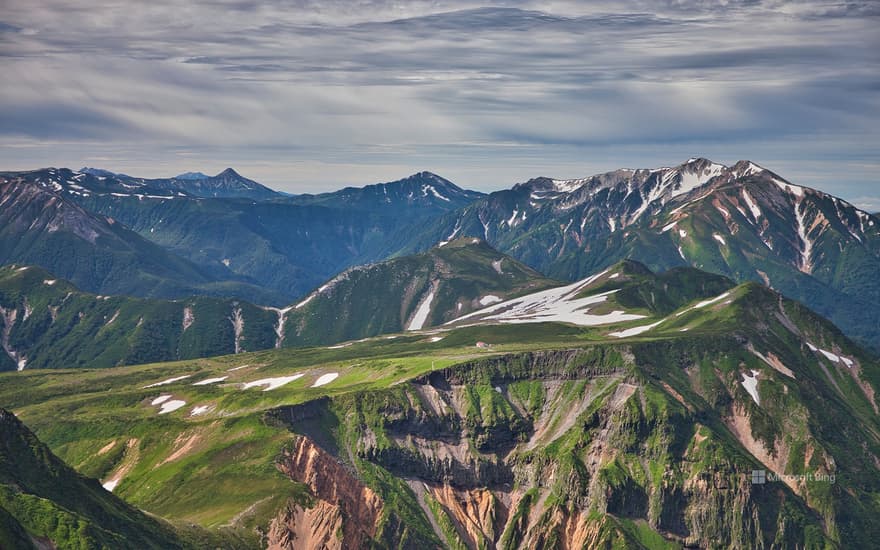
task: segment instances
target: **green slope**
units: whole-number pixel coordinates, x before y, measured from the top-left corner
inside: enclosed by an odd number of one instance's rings
[[[456,239],[423,254],[393,259],[381,263],[353,268],[330,280],[308,296],[289,312],[285,326],[284,346],[319,345],[403,331],[410,328],[423,329],[436,326],[480,308],[490,300],[500,300],[560,284],[542,276],[526,266],[496,251],[477,238]]]
[[[37,267],[0,266],[0,340],[2,355],[0,366],[2,370],[53,368],[96,368],[226,354],[238,351],[266,349],[276,346],[279,312],[232,299],[193,297],[176,301],[133,298],[122,296],[98,296],[80,291],[71,284]],[[240,330],[236,330],[236,318],[240,319]]]
[[[383,504],[378,515],[351,520],[363,530],[326,536],[367,537],[383,548],[398,544],[459,546],[482,541],[510,548],[564,544],[633,547],[751,547],[866,547],[878,534],[872,520],[878,509],[880,438],[876,393],[880,386],[880,363],[808,309],[754,283],[731,287],[728,280],[683,269],[655,276],[637,264],[619,264],[619,277],[598,279],[588,292],[603,292],[615,284],[615,298],[645,312],[646,318],[610,326],[581,327],[552,323],[471,326],[430,335],[415,333],[370,339],[340,348],[287,349],[225,357],[96,371],[24,372],[0,376],[0,400],[15,410],[61,457],[89,475],[119,482],[115,492],[146,511],[215,528],[227,524],[265,531],[274,518],[273,537],[296,532],[297,509],[327,518],[337,504],[352,514],[359,497],[333,490],[332,478],[316,483],[317,472],[328,472],[346,486],[369,488]],[[751,485],[752,469],[784,474],[833,474],[836,480]],[[243,388],[248,382],[302,374],[278,389]],[[165,415],[153,401],[165,395],[186,405]],[[654,327],[627,338],[612,333],[649,324]],[[303,475],[301,456],[313,456],[311,477]],[[743,381],[757,371],[754,399]],[[339,376],[324,385],[312,387],[333,372]],[[488,350],[474,347],[478,339],[492,343]],[[222,377],[216,384],[192,385],[205,379]],[[146,386],[188,375],[160,386]]]
[[[44,445],[9,411],[0,408],[0,542],[3,548],[18,549],[51,547],[61,549],[147,548],[162,549],[189,548],[208,548],[220,544],[232,548],[246,544],[231,537],[223,538],[195,528],[179,531],[163,521],[143,513],[108,492],[95,480],[82,476],[61,461]]]

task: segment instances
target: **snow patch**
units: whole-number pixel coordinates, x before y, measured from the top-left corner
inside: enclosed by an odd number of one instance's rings
[[[487,295],[479,299],[479,303],[484,306],[487,306],[501,301],[500,297],[493,295]]]
[[[164,394],[166,395],[161,395],[152,400],[151,403],[152,406],[156,406],[161,404],[171,398],[171,394]]]
[[[335,372],[331,373],[328,373],[321,376],[313,383],[311,387],[314,388],[326,385],[338,378],[339,374]]]
[[[609,335],[619,338],[623,338],[637,335],[645,332],[655,327],[664,321],[662,320],[651,324],[634,327],[620,331],[614,332],[609,333]]]
[[[193,408],[190,413],[190,416],[195,416],[203,414],[211,410],[213,407],[209,405],[200,405]]]
[[[46,285],[50,286],[54,285],[57,281],[58,280],[45,280],[42,282]]]
[[[503,274],[502,267],[502,263],[503,259],[501,259],[492,262],[492,266],[495,271],[499,274]]]
[[[812,242],[809,237],[802,206],[804,201],[796,201],[794,208],[794,213],[796,218],[798,234],[802,244],[800,251],[799,269],[803,272],[807,273],[811,273],[812,269],[811,257],[812,253]]]
[[[715,240],[722,244],[726,246],[726,242],[723,236],[720,235],[716,233],[711,234]]]
[[[189,305],[184,308],[183,314],[182,327],[183,331],[186,331],[193,323],[195,319],[193,309]]]
[[[186,405],[186,402],[182,400],[170,400],[163,403],[160,410],[158,414],[167,414],[183,407]]]
[[[435,294],[433,287],[428,294],[419,305],[415,313],[406,330],[410,331],[413,330],[418,330],[422,329],[430,312],[431,305]]]
[[[680,237],[683,238],[687,237],[688,234],[686,230],[681,229],[680,228],[678,232]]]
[[[192,384],[194,386],[201,386],[213,384],[221,382],[228,378],[228,376],[222,376],[220,377],[208,378]]]
[[[516,219],[519,214],[519,210],[518,209],[514,209],[512,214],[510,218],[506,221],[509,227],[513,227],[513,225]]]
[[[120,480],[116,479],[115,479],[104,482],[101,486],[106,490],[110,492],[113,492]]]
[[[680,173],[681,178],[678,187],[670,196],[670,198],[688,193],[706,183],[723,172],[725,168],[723,165],[712,163],[705,170],[692,171],[675,171]]]
[[[142,389],[145,389],[164,385],[171,384],[178,381],[183,380],[192,376],[193,375],[184,375],[180,376],[171,378],[152,384],[143,387]]]
[[[573,180],[551,180],[555,190],[560,193],[569,193],[574,191],[578,189],[584,185],[589,179],[575,179]]]
[[[284,340],[285,335],[284,332],[284,325],[286,321],[286,317],[289,312],[294,309],[294,306],[289,306],[282,309],[271,307],[261,307],[266,311],[272,311],[276,313],[278,320],[274,328],[275,336],[276,334],[275,348],[280,349]]]
[[[425,192],[429,192],[437,198],[450,203],[450,199],[439,193],[434,187],[430,185],[423,186],[423,193],[428,194]]]
[[[762,214],[760,209],[747,190],[743,189],[742,193],[743,197],[756,222]]]
[[[241,308],[236,306],[232,311],[232,315],[229,320],[232,324],[234,331],[234,353],[238,354],[244,351],[241,345],[242,337],[243,337],[244,321]]]
[[[695,308],[701,308],[721,300],[725,298],[730,295],[729,291],[710,299],[700,302],[693,306]]]
[[[745,389],[756,403],[756,404],[760,406],[760,397],[757,389],[758,381],[757,377],[760,372],[756,370],[751,370],[752,376],[742,372],[743,380],[741,383]]]
[[[800,186],[794,185],[783,181],[776,178],[772,178],[773,183],[777,185],[781,189],[794,195],[798,197],[802,197],[804,193],[804,188]]]
[[[298,374],[294,375],[281,377],[274,377],[262,379],[250,382],[244,383],[242,387],[244,390],[256,387],[266,386],[262,391],[268,391],[276,389],[296,380],[304,376],[303,374]]]
[[[674,221],[674,222],[668,224],[662,228],[661,233],[665,233],[672,229],[676,226],[677,222],[678,221]]]
[[[593,281],[607,274],[607,270],[581,281],[501,302],[450,321],[446,325],[464,320],[476,318],[485,321],[513,324],[543,322],[562,322],[585,326],[591,326],[621,322],[644,318],[644,315],[627,313],[619,310],[606,314],[597,315],[589,313],[589,306],[607,301],[608,295],[615,293],[617,289],[594,295],[578,297]]]

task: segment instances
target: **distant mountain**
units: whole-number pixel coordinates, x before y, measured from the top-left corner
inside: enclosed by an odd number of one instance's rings
[[[78,184],[92,190],[131,195],[175,195],[179,192],[196,197],[211,198],[243,198],[257,200],[267,200],[285,196],[257,182],[242,176],[230,167],[215,176],[209,176],[200,172],[187,172],[171,178],[138,178],[102,169],[83,167],[77,173],[98,178],[99,182],[88,180],[78,182]]]
[[[173,179],[182,180],[201,180],[210,178],[211,177],[201,172],[185,172],[174,177]]]
[[[296,196],[295,204],[317,204],[337,208],[343,208],[395,214],[423,216],[453,211],[486,196],[482,193],[462,189],[450,181],[430,172],[425,171],[392,182],[369,185],[360,188],[348,187],[335,192],[312,195],[305,194]]]
[[[130,177],[126,175],[121,173],[117,173],[107,170],[99,168],[87,167],[82,167],[76,172],[86,174],[98,177]]]
[[[55,179],[65,195],[89,211],[111,217],[136,231],[142,236],[195,263],[212,277],[225,278],[235,275],[255,282],[290,301],[300,297],[323,281],[351,266],[384,259],[407,238],[440,214],[453,211],[481,194],[462,190],[436,176],[414,176],[401,181],[315,196],[282,197],[270,200],[206,199],[195,196],[193,188],[162,188],[160,180],[129,181],[95,177],[59,170]]]
[[[745,160],[728,167],[703,159],[691,159],[678,167],[617,171],[577,180],[535,179],[492,194],[456,212],[447,214],[402,248],[406,251],[423,250],[452,235],[477,235],[487,240],[492,246],[555,278],[576,280],[625,258],[634,258],[660,270],[680,265],[690,265],[732,277],[738,281],[757,280],[804,302],[835,321],[851,336],[876,348],[880,347],[880,283],[875,275],[880,271],[880,219],[826,193],[792,184],[772,172]]]
[[[77,183],[95,176],[81,175],[77,176],[68,170],[48,169],[29,173],[0,173],[0,264],[12,263],[38,265],[88,291],[104,294],[119,294],[173,297],[194,294],[230,294],[262,301],[273,301],[272,293],[262,290],[229,272],[224,276],[211,276],[201,268],[134,233],[111,217],[92,213],[75,202],[73,193],[91,194]]]
[[[480,239],[469,238],[443,243],[423,254],[388,260],[377,264],[354,267],[331,279],[294,306],[287,314],[284,335],[284,346],[328,344],[389,333],[433,327],[485,306],[511,297],[560,284],[545,277],[513,259],[497,252]]]
[[[0,547],[13,549],[78,548],[118,548],[173,549],[191,547],[170,525],[138,510],[103,488],[97,480],[86,478],[62,462],[44,445],[9,411],[0,408]]]
[[[192,195],[200,197],[223,198],[244,198],[256,200],[266,200],[281,197],[279,193],[257,182],[242,176],[230,167],[215,176],[206,176],[200,173],[188,173],[173,179],[167,182],[168,187],[182,190]]]
[[[0,370],[16,370],[50,368],[97,368],[221,355],[272,348],[280,344],[281,311],[231,299],[195,297],[174,301],[132,298],[123,296],[99,296],[82,292],[71,284],[37,267],[21,266],[0,266]]]

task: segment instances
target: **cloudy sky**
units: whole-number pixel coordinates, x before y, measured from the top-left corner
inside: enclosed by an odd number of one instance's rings
[[[213,174],[228,166],[276,188],[300,193],[395,179],[420,170],[432,170],[470,188],[494,190],[534,176],[577,177],[621,167],[650,167],[675,164],[697,155],[728,164],[748,157],[798,183],[823,188],[873,210],[880,210],[880,6],[879,2],[650,0],[615,2],[507,2],[340,0],[251,1],[0,0],[0,59],[4,76],[0,94],[0,170],[89,165],[153,178],[195,169]]]

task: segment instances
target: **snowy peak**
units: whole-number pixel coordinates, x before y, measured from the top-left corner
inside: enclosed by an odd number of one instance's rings
[[[403,179],[387,183],[377,184],[387,190],[397,188],[406,193],[409,198],[418,200],[419,197],[450,202],[454,199],[471,196],[474,192],[466,191],[456,185],[452,182],[432,172],[423,171]]]
[[[435,214],[455,210],[486,196],[481,193],[462,189],[450,181],[434,173],[423,171],[399,180],[373,184],[362,187],[347,187],[335,192],[312,195],[298,195],[294,201],[303,204],[316,204],[405,216],[411,215]]]
[[[177,180],[177,185],[182,189],[197,196],[235,198],[268,199],[278,197],[278,193],[253,180],[244,177],[231,168],[227,168],[215,176],[201,179],[183,180]]]
[[[661,180],[664,186],[664,191],[668,190],[667,196],[670,198],[686,194],[707,183],[714,178],[723,174],[727,169],[724,165],[716,163],[704,158],[694,158],[675,168],[665,172]]]

